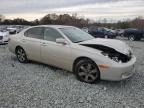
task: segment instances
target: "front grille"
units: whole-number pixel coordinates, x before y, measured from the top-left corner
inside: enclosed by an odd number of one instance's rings
[[[4,39],[3,38],[3,36],[0,36],[0,40]]]

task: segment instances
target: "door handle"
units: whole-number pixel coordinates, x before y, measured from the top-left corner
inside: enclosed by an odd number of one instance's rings
[[[47,44],[46,43],[42,43],[42,46],[47,46]]]

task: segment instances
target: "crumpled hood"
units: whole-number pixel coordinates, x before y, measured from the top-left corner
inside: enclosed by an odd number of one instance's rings
[[[109,47],[115,49],[115,50],[120,52],[124,54],[129,54],[129,51],[131,51],[131,48],[125,43],[119,40],[109,39],[105,39],[98,38],[90,40],[87,41],[81,42],[78,44],[89,45],[101,45]]]

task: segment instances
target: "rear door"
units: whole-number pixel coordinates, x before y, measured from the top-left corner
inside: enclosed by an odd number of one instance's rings
[[[41,40],[43,40],[44,28],[42,27],[35,27],[33,28],[32,28],[28,30],[24,33],[25,37],[22,39],[22,43],[25,45],[22,45],[26,47],[24,48],[26,52],[29,59],[39,61],[41,60],[40,54]]]

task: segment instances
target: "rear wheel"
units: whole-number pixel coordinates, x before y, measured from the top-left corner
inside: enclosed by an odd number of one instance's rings
[[[90,83],[92,84],[93,83],[97,82],[100,78],[100,73],[98,68],[96,64],[92,61],[88,59],[83,59],[85,60],[81,60],[76,63],[75,68],[75,72],[77,79],[83,82]]]
[[[17,48],[16,49],[16,54],[18,61],[22,63],[26,63],[28,61],[27,58],[26,54],[23,48],[19,47]]]
[[[127,38],[131,41],[134,41],[135,40],[135,36],[133,35],[131,35]]]

